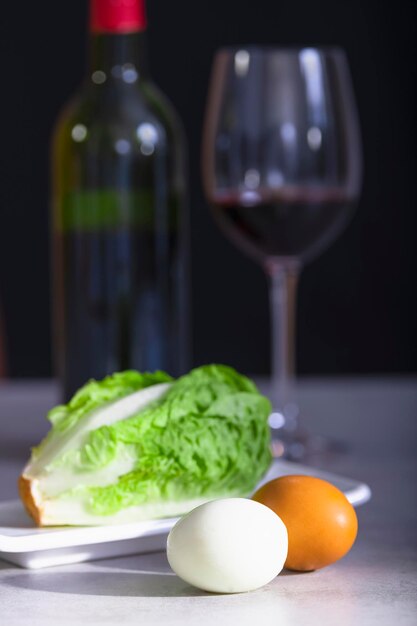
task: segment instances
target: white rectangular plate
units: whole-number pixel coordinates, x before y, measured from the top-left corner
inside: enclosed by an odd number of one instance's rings
[[[97,559],[156,551],[165,549],[167,535],[177,519],[166,519],[109,526],[91,527],[65,527],[37,528],[26,514],[19,500],[0,502],[0,558],[4,559],[23,567],[32,569]],[[371,491],[368,485],[330,473],[287,461],[276,460],[260,484],[283,475],[294,474],[306,474],[320,477],[332,483],[344,492],[349,501],[355,506],[365,503],[371,498]]]

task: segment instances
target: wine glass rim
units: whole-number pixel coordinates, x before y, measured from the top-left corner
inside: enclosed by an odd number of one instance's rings
[[[323,54],[330,55],[340,55],[345,56],[346,52],[341,46],[335,45],[309,45],[305,44],[301,45],[291,45],[287,46],[256,44],[243,44],[241,45],[228,45],[222,46],[215,52],[218,54],[232,54],[241,51],[246,51],[250,53],[265,54],[297,54],[309,50]]]

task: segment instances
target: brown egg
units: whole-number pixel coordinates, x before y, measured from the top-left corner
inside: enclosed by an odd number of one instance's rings
[[[271,508],[282,520],[287,527],[289,543],[288,553],[285,568],[300,571],[310,571],[329,565],[344,556],[351,549],[357,534],[358,524],[355,510],[341,491],[327,481],[314,477],[299,475],[290,475],[273,480],[263,486],[254,494],[253,499]]]

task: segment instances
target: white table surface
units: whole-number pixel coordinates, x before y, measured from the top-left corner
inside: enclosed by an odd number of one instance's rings
[[[356,625],[415,625],[417,619],[417,380],[412,378],[309,380],[299,384],[299,399],[312,431],[340,437],[351,447],[344,455],[312,460],[318,466],[368,482],[373,490],[373,500],[359,510],[359,537],[350,554],[337,564],[313,573],[303,574],[284,573],[264,588],[251,593],[235,595],[211,595],[188,586],[171,572],[163,553],[100,561],[36,571],[22,570],[0,560],[0,623],[9,626],[24,624],[35,626],[81,624],[115,624],[219,626]],[[0,383],[0,500],[17,497],[16,480],[30,446],[37,442],[48,426],[43,417],[47,408],[54,404],[57,391],[51,382]]]

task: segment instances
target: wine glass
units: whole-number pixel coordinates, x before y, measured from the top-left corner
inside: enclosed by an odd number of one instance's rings
[[[298,425],[299,409],[294,396],[294,327],[297,282],[302,265],[322,252],[346,226],[359,196],[362,174],[362,163],[359,126],[348,66],[344,52],[337,48],[263,48],[249,47],[222,49],[215,55],[204,126],[202,170],[205,193],[218,224],[232,241],[261,265],[269,278],[272,327],[272,402],[271,427],[280,433],[275,450],[280,455],[284,441],[286,456],[299,457],[315,446],[313,439],[302,434]]]

